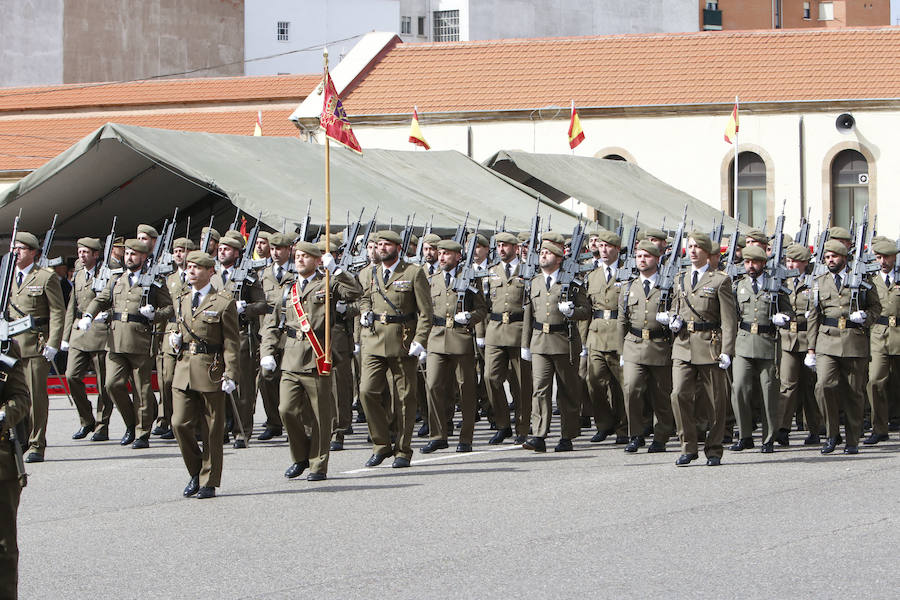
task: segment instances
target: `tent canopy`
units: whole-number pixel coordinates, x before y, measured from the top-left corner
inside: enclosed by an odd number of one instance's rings
[[[73,240],[86,235],[101,236],[107,234],[113,215],[118,215],[117,232],[133,232],[139,223],[160,224],[179,207],[179,237],[184,217],[191,216],[193,238],[212,216],[221,232],[232,222],[235,206],[251,216],[261,214],[261,221],[273,229],[292,228],[304,219],[310,198],[312,223],[324,223],[324,147],[294,138],[241,136],[165,130],[109,123],[89,135],[0,195],[0,227],[8,236],[15,213],[24,209],[20,228],[42,236],[54,213],[59,213],[57,240]],[[336,230],[346,224],[348,212],[355,221],[363,207],[366,220],[378,209],[378,222],[402,227],[413,212],[417,226],[432,218],[436,227],[454,229],[470,212],[470,225],[480,218],[483,231],[506,218],[509,230],[527,229],[537,202],[533,190],[511,182],[456,151],[413,152],[367,149],[362,156],[331,145],[332,223]],[[551,214],[554,228],[570,231],[578,217],[544,197],[540,212],[544,218]]]
[[[667,229],[674,230],[681,219],[686,205],[689,224],[692,219],[698,229],[706,231],[722,219],[721,211],[665,183],[633,164],[616,160],[558,154],[538,154],[503,150],[485,161],[485,165],[559,202],[572,197],[618,220],[623,212],[626,222],[632,222],[638,210],[640,226],[659,227],[665,216]],[[725,215],[725,232],[734,227],[735,220]]]

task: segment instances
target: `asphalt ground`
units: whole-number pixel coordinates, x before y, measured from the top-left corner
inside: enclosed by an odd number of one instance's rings
[[[19,509],[20,597],[26,599],[63,598],[495,598],[506,597],[715,598],[750,597],[845,598],[851,595],[893,597],[899,577],[892,540],[898,531],[900,486],[899,439],[860,449],[858,456],[820,455],[818,447],[802,447],[803,432],[791,432],[792,445],[765,456],[755,450],[726,453],[720,468],[706,467],[702,458],[686,469],[673,466],[679,446],[672,440],[665,454],[624,454],[622,445],[589,443],[590,433],[575,440],[575,452],[554,454],[556,427],[548,440],[551,452],[539,454],[508,445],[487,446],[491,433],[485,420],[477,424],[474,453],[463,455],[446,449],[425,457],[417,451],[410,469],[363,468],[370,453],[364,425],[355,424],[344,451],[332,453],[327,481],[285,480],[283,470],[291,464],[286,439],[252,443],[246,451],[226,447],[222,485],[215,500],[184,499],[180,493],[189,479],[175,442],[152,439],[149,450],[69,439],[79,424],[65,397],[52,397],[45,463],[27,465],[30,478]],[[115,413],[110,434],[117,439],[125,429]],[[264,421],[260,404],[255,423]]]

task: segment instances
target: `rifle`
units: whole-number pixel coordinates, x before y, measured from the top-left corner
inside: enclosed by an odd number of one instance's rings
[[[233,295],[236,300],[241,300],[242,289],[245,282],[253,283],[255,280],[255,272],[253,268],[253,255],[260,228],[261,212],[257,217],[255,225],[248,234],[248,238],[238,262],[235,266],[234,270],[230,279],[233,283]]]
[[[619,238],[621,240],[624,234],[624,212],[621,212],[619,222],[618,220],[618,225],[615,231],[616,234]]]
[[[639,216],[639,210],[635,216],[634,226],[629,230],[628,239],[623,247],[622,260],[622,267],[617,270],[616,281],[627,281],[638,275],[635,256],[636,248],[638,242],[639,228],[638,222]],[[573,249],[574,247],[574,237],[573,239]]]
[[[210,218],[206,233],[202,235],[200,245],[200,251],[207,252],[207,251],[211,237],[211,231],[213,223],[214,216],[211,214]]]
[[[873,286],[863,278],[872,270],[870,265],[865,264],[865,243],[868,224],[868,205],[865,205],[862,219],[858,226],[854,239],[853,262],[848,279],[847,286],[851,289],[850,312],[859,311],[864,300],[866,292]]]
[[[158,270],[160,275],[168,275],[176,270],[172,253],[172,249],[174,242],[176,225],[176,221],[178,209],[176,208],[171,223],[163,231],[159,239],[157,240],[155,250],[159,248],[158,262],[160,266]]]
[[[531,220],[529,237],[526,257],[521,266],[520,271],[520,275],[523,280],[527,282],[534,278],[539,268],[539,254],[540,250],[536,247],[540,240],[541,234],[541,228],[539,211],[540,205],[540,199],[538,199],[536,210]],[[523,309],[530,299],[529,293],[525,293],[523,297]]]
[[[740,235],[740,213],[738,212],[735,219],[735,226],[734,231],[731,236],[729,248],[725,258],[725,271],[732,280],[742,275],[746,272],[743,264],[739,264],[735,262],[737,247],[738,249],[738,239]]]
[[[457,226],[456,231],[451,239],[462,245],[466,244],[465,243],[466,228],[469,216],[469,212],[467,211],[463,224]]]
[[[865,245],[864,259],[867,264],[876,264],[876,258],[872,247],[873,239],[876,234],[877,220],[877,214],[873,217],[871,229],[870,227],[866,240]]]
[[[412,215],[407,217],[406,225],[401,234],[400,257],[405,260],[411,239],[413,222],[415,217],[415,212]]]
[[[431,218],[423,228],[423,230],[419,238],[416,251],[416,264],[422,265],[424,261],[424,238],[432,233],[433,214]]]
[[[62,257],[58,257],[52,260],[48,259],[55,233],[55,227],[58,215],[55,213],[50,227],[46,233],[41,248],[40,258],[37,261],[37,268],[51,268],[63,264]]]
[[[716,253],[721,253],[721,243],[724,231],[724,221],[725,213],[724,209],[721,213],[720,219],[717,225],[714,218],[713,227],[710,236],[711,241]]]
[[[240,222],[240,208],[237,208],[234,220],[230,226],[230,230],[239,230]]]
[[[190,237],[190,225],[191,219],[189,215],[186,220],[186,228],[185,237],[189,239]]]
[[[468,242],[463,266],[457,268],[457,272],[453,288],[457,293],[457,312],[461,312],[465,310],[465,295],[472,284],[472,281],[480,277],[487,276],[487,271],[476,272],[473,266],[475,251],[480,220],[476,223],[475,229]]]
[[[801,218],[800,228],[795,239],[796,243],[807,247],[809,243],[810,227],[809,217],[810,213],[810,209],[808,209],[807,216]]]
[[[360,213],[359,219],[354,224],[349,224],[345,232],[344,241],[340,248],[341,256],[337,266],[342,270],[348,271],[352,263],[354,257],[352,251],[356,238],[361,227],[361,221],[363,213],[365,209],[363,208]]]
[[[110,265],[115,238],[115,232],[117,219],[114,215],[110,232],[106,238],[101,264],[97,274],[94,278],[92,284],[92,289],[95,293],[99,293],[106,287],[114,272]],[[121,272],[121,268],[114,271]]]
[[[580,250],[584,245],[585,233],[580,217],[573,230],[571,241],[572,251],[562,260],[558,281],[561,285],[560,298],[569,301],[573,298],[572,286],[581,287],[583,283],[581,276],[582,272],[590,271],[593,267],[592,263],[584,264],[580,262]],[[568,339],[571,341],[576,339],[574,322],[566,317]],[[574,364],[577,359],[577,353],[569,352],[570,364]],[[527,289],[525,295],[529,295]]]
[[[498,224],[495,219],[495,225],[492,236],[489,240],[489,249],[487,259],[487,263],[489,267],[495,265],[496,255],[496,242],[497,244],[496,236],[498,232]]]
[[[785,199],[781,214],[777,217],[774,237],[772,241],[772,252],[765,269],[767,275],[764,289],[768,295],[769,311],[769,317],[773,316],[778,310],[778,294],[782,292],[789,293],[783,282],[789,277],[800,275],[796,269],[789,270],[783,265],[784,253],[784,247],[783,230],[785,217],[784,212],[786,203]]]
[[[829,227],[823,227],[819,234],[816,244],[816,250],[813,258],[814,264],[810,274],[806,278],[807,285],[812,286],[813,279],[828,272],[828,268],[824,261],[825,248],[825,244],[829,237]],[[831,218],[831,214],[829,213],[828,222]]]
[[[367,246],[368,240],[376,224],[378,208],[377,206],[372,218],[369,222],[358,245],[355,253],[350,263],[349,270],[352,272],[356,272],[363,268],[368,263]]]
[[[152,286],[162,287],[162,283],[157,280],[157,277],[162,274],[160,268],[161,266],[159,260],[161,254],[165,233],[163,233],[157,241],[151,254],[147,261],[145,270],[142,270],[136,282],[142,287],[142,293],[141,306],[148,305],[150,293]],[[163,229],[164,232],[168,231],[169,227],[168,219],[164,222]]]
[[[658,286],[660,291],[660,298],[658,306],[658,312],[666,312],[671,308],[672,294],[676,276],[680,270],[682,244],[687,218],[687,205],[685,205],[683,216],[673,240],[672,249],[667,259],[661,266],[659,270]],[[732,238],[732,247],[735,243],[736,236]]]
[[[295,230],[297,237],[296,239],[300,241],[306,241],[307,236],[310,224],[311,199],[310,198],[308,205],[305,218],[304,219]]]

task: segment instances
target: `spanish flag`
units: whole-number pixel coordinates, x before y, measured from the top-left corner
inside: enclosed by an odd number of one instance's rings
[[[581,126],[579,117],[575,109],[574,100],[572,100],[571,109],[571,115],[568,133],[569,144],[571,149],[575,148],[584,140],[585,136]]]
[[[260,112],[259,110],[258,113],[253,136],[262,136],[261,110]]]
[[[408,140],[411,143],[429,150],[430,148],[429,144],[425,140],[420,128],[418,120],[417,107],[414,107],[414,111],[411,123],[410,134]]]
[[[730,144],[734,143],[737,134],[739,130],[738,102],[736,97],[732,113],[731,115],[724,134],[724,140]]]

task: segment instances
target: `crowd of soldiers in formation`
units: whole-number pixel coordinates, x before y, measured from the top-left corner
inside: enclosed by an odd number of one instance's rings
[[[885,441],[898,408],[896,388],[889,385],[900,363],[900,289],[896,284],[896,242],[871,234],[864,219],[854,232],[835,226],[820,233],[813,254],[802,231],[797,242],[783,233],[783,215],[772,237],[757,228],[740,235],[737,227],[722,249],[722,223],[710,233],[646,228],[627,232],[577,226],[570,237],[542,228],[536,215],[528,232],[494,231],[490,238],[461,226],[446,240],[426,229],[418,239],[408,226],[402,233],[355,226],[312,243],[306,234],[264,233],[257,224],[247,237],[233,228],[223,235],[206,226],[199,246],[187,238],[174,239],[174,217],[161,234],[142,224],[132,240],[113,236],[77,240],[78,265],[67,307],[35,235],[17,232],[7,319],[31,317],[30,328],[15,334],[30,399],[25,463],[44,461],[48,410],[46,382],[58,350],[69,352],[65,375],[81,424],[72,439],[110,440],[110,418],[115,406],[127,428],[119,443],[137,449],[149,448],[152,435],[177,441],[190,477],[184,496],[213,497],[221,480],[223,444],[245,449],[251,438],[258,392],[267,418],[259,442],[287,435],[292,459],[284,477],[325,480],[330,452],[341,450],[354,421],[366,424],[373,451],[365,466],[410,467],[414,434],[426,439],[418,449],[423,455],[446,449],[457,425],[456,452],[472,452],[475,422],[487,418],[494,433],[487,444],[513,443],[533,452],[546,452],[552,417],[559,414],[560,432],[553,451],[568,452],[584,429],[593,429],[592,444],[611,438],[628,453],[667,451],[667,441],[678,435],[677,467],[698,460],[701,442],[708,466],[720,465],[724,448],[742,452],[758,445],[764,454],[789,444],[793,427],[809,432],[801,443],[855,455],[865,429],[872,428],[863,445]],[[83,379],[96,372],[99,395],[92,407]],[[155,368],[160,399],[150,383]]]

